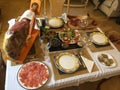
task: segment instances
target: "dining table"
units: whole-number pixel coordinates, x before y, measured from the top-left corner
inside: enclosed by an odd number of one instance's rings
[[[107,78],[109,78],[113,76],[120,75],[120,51],[118,51],[118,50],[110,40],[109,41],[110,46],[99,48],[97,48],[91,45],[89,46],[84,47],[85,53],[91,61],[92,62],[94,63],[92,67],[92,69],[90,72],[88,67],[85,68],[87,69],[81,70],[80,70],[74,73],[60,74],[56,68],[54,64],[54,61],[52,60],[57,51],[49,53],[49,57],[45,59],[40,58],[42,59],[40,61],[48,66],[50,74],[47,82],[43,86],[36,90],[54,90],[67,87],[74,86],[80,86],[78,85],[87,82],[92,82]],[[5,90],[26,90],[26,89],[22,87],[19,83],[17,79],[17,75],[19,70],[22,66],[23,64],[16,63],[10,60],[7,60],[6,63],[6,71],[5,86]],[[115,63],[116,61],[116,66],[114,67],[105,67],[102,65],[101,64],[98,59],[98,55],[102,53],[107,53],[114,57]],[[96,27],[95,30],[96,30],[103,33],[103,31],[100,27]],[[81,50],[81,48],[77,48],[75,49],[71,49],[70,52],[72,51]],[[61,52],[69,52],[69,50],[65,50]],[[92,31],[91,29],[90,32]],[[87,33],[87,30],[86,31]]]

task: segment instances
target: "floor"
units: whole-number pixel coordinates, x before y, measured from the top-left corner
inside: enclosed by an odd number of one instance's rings
[[[0,31],[1,32],[0,37],[0,49],[2,49],[2,44],[4,35],[7,30],[8,26],[8,20],[12,19],[10,18],[15,18],[20,15],[27,9],[29,8],[29,4],[30,0],[12,0],[11,2],[8,0],[0,0],[0,6],[2,13],[2,19],[1,17],[0,21],[2,21],[2,29]],[[91,17],[95,17],[94,18],[97,22],[98,26],[102,28],[101,29],[104,31],[113,30],[120,32],[120,25],[116,24],[115,22],[116,18],[112,18],[108,19],[101,11],[97,10],[98,11],[93,11],[94,5],[90,2],[89,2],[86,8],[70,8],[69,14],[76,15],[81,13],[82,11],[87,12],[89,13]],[[59,90],[88,90],[88,89],[92,90],[96,90],[96,86],[98,85],[99,81],[95,82],[89,82],[82,84],[78,87],[72,87],[61,89]],[[4,86],[5,80],[4,82],[5,76],[5,68],[1,68],[3,69],[0,69],[0,90],[4,90]]]

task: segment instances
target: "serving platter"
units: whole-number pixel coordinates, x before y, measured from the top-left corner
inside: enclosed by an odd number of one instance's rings
[[[80,39],[80,34],[78,30],[66,29],[62,29],[64,30],[59,31],[58,35],[61,41],[68,44],[73,44],[77,43]]]
[[[64,24],[64,22],[62,18],[54,17],[53,18],[49,18],[48,21],[48,26],[51,28],[56,28],[54,29],[62,27]]]
[[[72,73],[76,71],[76,69],[77,71],[80,65],[79,59],[73,54],[72,53],[64,52],[65,53],[60,53],[60,54],[56,56],[55,60],[55,64],[57,68],[61,71],[65,73]]]
[[[101,53],[97,55],[98,60],[101,65],[106,68],[111,68],[116,67],[117,64],[116,61],[113,56],[108,53]]]
[[[106,35],[100,32],[94,32],[90,34],[90,38],[93,43],[97,45],[105,45],[109,43],[109,40],[107,36],[104,36]]]
[[[48,68],[44,63],[37,61],[31,61],[33,62],[29,62],[25,64],[20,68],[18,72],[17,77],[18,82],[23,88],[31,90],[30,89],[34,90],[32,89],[37,89],[44,85],[47,81],[49,77],[49,72]]]

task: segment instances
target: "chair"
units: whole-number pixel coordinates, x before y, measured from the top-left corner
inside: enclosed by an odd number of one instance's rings
[[[41,0],[31,0],[30,5],[30,10],[32,8],[32,4],[35,3],[39,4],[38,5],[38,8],[36,12],[35,11],[36,15],[39,15],[41,10]]]
[[[102,3],[104,4],[101,4],[99,8],[106,16],[110,18],[111,17],[119,17],[120,15],[120,0],[106,0]],[[97,1],[98,0],[91,0],[93,3],[94,4],[96,5]]]
[[[116,31],[107,31],[105,32],[108,37],[111,41],[112,43],[113,41],[113,44],[118,48],[116,49],[120,50],[120,33]]]
[[[98,85],[97,89],[95,90],[120,90],[120,76],[115,76],[117,77],[114,77],[107,79],[101,81]]]
[[[50,6],[50,10],[49,8],[50,12],[50,16],[55,17],[61,16],[61,15],[63,12],[65,0],[49,0],[49,2],[48,2]],[[44,15],[46,15],[46,10],[49,10],[45,7],[48,7],[46,6],[47,4],[47,0],[44,0]],[[70,3],[69,0],[68,0],[67,5],[66,13],[67,15],[69,11],[69,7]]]
[[[77,3],[72,3],[72,1],[70,0],[66,0],[66,2],[69,1],[70,3],[70,7],[86,7],[88,3],[89,0],[77,0],[78,3],[76,4]],[[64,6],[67,6],[67,3],[65,3]],[[73,0],[73,1],[74,1],[75,0]]]

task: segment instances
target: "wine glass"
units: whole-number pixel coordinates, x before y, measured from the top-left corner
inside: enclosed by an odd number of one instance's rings
[[[83,44],[83,48],[85,46],[90,46],[92,44],[90,39],[86,32],[84,31],[82,31],[81,34],[81,40]]]
[[[81,29],[85,29],[88,25],[88,13],[86,12],[81,12],[80,14],[81,16],[81,20],[80,18],[81,22],[80,25]]]
[[[81,29],[85,29],[87,27],[88,23],[87,19],[81,19],[81,21],[80,25]]]
[[[44,59],[47,59],[49,56],[49,49],[51,46],[51,45],[48,38],[45,36],[41,36],[40,38],[41,48],[43,53]]]

